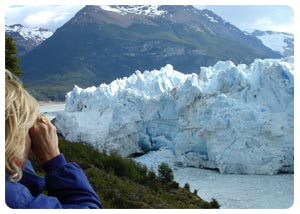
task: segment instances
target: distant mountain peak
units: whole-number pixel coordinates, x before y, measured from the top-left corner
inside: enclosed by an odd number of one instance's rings
[[[50,37],[53,33],[50,30],[41,28],[29,28],[24,26],[20,24],[16,24],[8,26],[6,24],[5,29],[5,31],[8,32],[16,32],[23,36],[25,40],[33,40],[39,43]]]
[[[8,25],[10,26],[5,25],[5,31],[8,36],[13,36],[17,45],[18,53],[19,55],[23,55],[31,50],[40,44],[48,38],[53,35],[53,32],[47,29],[39,28],[30,28],[26,27],[21,24],[15,24],[11,25]]]

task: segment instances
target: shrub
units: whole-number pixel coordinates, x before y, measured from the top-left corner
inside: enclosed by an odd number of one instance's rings
[[[179,183],[175,181],[171,182],[169,186],[174,189],[178,189],[179,187]]]
[[[157,176],[154,170],[153,169],[152,167],[148,172],[148,180],[151,181],[156,181],[157,180]]]
[[[143,176],[144,177],[147,175],[148,169],[146,165],[143,165],[139,163],[134,163],[136,164],[136,168],[139,174]]]
[[[184,188],[185,190],[190,191],[190,187],[189,183],[185,183]]]
[[[161,163],[158,167],[158,176],[161,182],[162,181],[164,183],[168,183],[173,181],[174,179],[174,175],[172,170],[167,163]]]
[[[213,208],[218,208],[216,209],[220,208],[220,205],[216,199],[212,198],[212,201],[208,203],[210,203],[210,207]]]
[[[138,174],[136,169],[129,159],[122,158],[121,156],[115,153],[110,154],[112,155],[106,157],[104,160],[104,167],[106,171],[110,171],[114,172],[114,174],[120,177],[123,177],[136,178]]]

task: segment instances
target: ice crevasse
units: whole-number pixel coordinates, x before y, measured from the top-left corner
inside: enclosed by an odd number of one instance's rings
[[[274,174],[294,171],[294,57],[279,59],[257,59],[250,65],[236,65],[230,61],[221,61],[210,67],[201,67],[198,74],[184,74],[176,70],[169,64],[159,70],[141,72],[137,71],[129,77],[118,79],[108,84],[102,84],[98,87],[91,87],[84,89],[75,86],[73,90],[66,95],[66,101],[65,110],[57,115],[54,122],[58,130],[67,140],[85,142],[93,145],[100,150],[115,151],[124,156],[129,156],[136,153],[145,154],[137,159],[143,163],[151,162],[158,165],[163,160],[174,166],[181,167],[190,166],[202,168],[218,169],[222,173],[249,174]]]

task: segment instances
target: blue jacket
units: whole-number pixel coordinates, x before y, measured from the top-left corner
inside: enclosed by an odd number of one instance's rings
[[[26,165],[23,171],[22,179],[18,182],[11,182],[7,175],[5,179],[5,196],[6,204],[11,208],[103,208],[97,195],[89,183],[82,169],[75,163],[66,163],[65,157],[61,154],[48,162],[42,166],[46,172],[46,177],[41,177],[36,175],[30,161],[27,161]],[[48,195],[45,195],[41,192],[48,191]]]

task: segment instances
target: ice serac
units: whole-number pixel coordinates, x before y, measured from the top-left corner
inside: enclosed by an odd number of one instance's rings
[[[163,160],[174,166],[189,166],[218,169],[222,173],[253,174],[274,174],[294,171],[294,57],[274,60],[270,59],[262,60],[258,59],[249,65],[234,65],[231,61],[219,62],[211,67],[201,67],[199,74],[183,74],[173,69],[172,65],[167,65],[159,70],[141,72],[137,71],[127,78],[115,80],[109,85],[103,84],[98,87],[92,87],[84,89],[75,86],[73,90],[67,94],[65,111],[57,115],[55,123],[59,132],[68,140],[87,142],[102,150],[110,151],[114,150],[124,156],[128,156],[135,153],[145,153],[136,160],[151,165],[159,164]]]

